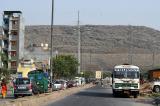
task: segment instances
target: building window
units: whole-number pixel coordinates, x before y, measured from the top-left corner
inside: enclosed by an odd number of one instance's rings
[[[18,22],[17,21],[13,21],[13,25],[18,25]]]
[[[11,51],[11,56],[16,56],[16,51]]]
[[[14,46],[16,45],[16,41],[11,41],[11,45]]]
[[[12,24],[13,29],[17,29],[18,27],[18,21],[13,21]]]
[[[16,31],[11,31],[11,34],[14,35],[18,35],[18,32]]]
[[[5,25],[9,25],[9,19],[8,18],[4,18],[4,23]]]
[[[11,65],[12,67],[16,66],[16,62],[11,62]]]

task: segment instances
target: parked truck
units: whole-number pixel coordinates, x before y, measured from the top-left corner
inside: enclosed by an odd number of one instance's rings
[[[44,93],[48,91],[48,75],[42,70],[37,70],[39,69],[31,71],[28,73],[28,77],[31,79],[32,83],[35,83],[33,84],[37,87],[33,87],[37,89],[36,91],[38,91],[38,93]]]
[[[149,70],[148,76],[149,74],[148,78],[149,77],[151,87],[153,92],[158,93],[160,92],[160,69],[152,69],[154,70]]]
[[[138,94],[139,96],[140,84],[140,71],[138,66],[130,65],[117,65],[116,67],[115,65],[112,75],[112,86],[113,96],[117,96],[117,94],[123,94],[125,93],[129,95],[133,95],[135,99],[136,97],[137,99]]]

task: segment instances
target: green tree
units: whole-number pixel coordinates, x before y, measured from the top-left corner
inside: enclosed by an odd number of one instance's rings
[[[7,66],[8,62],[8,58],[7,55],[3,54],[5,53],[0,53],[1,59],[1,63],[3,61],[3,66],[1,67],[0,72],[0,79],[3,78],[8,79],[10,75],[10,70],[8,70],[8,64]],[[2,65],[2,64],[1,64],[1,65]]]
[[[0,71],[0,79],[3,78],[8,79],[10,75],[10,71],[6,68],[1,68]]]
[[[103,72],[103,78],[110,77],[111,77],[111,72]]]
[[[78,62],[76,58],[74,56],[70,55],[59,55],[53,58],[52,59],[53,63],[52,61],[53,65],[53,74],[55,78],[66,77],[70,78],[76,75],[77,73]]]
[[[88,78],[95,78],[95,72],[93,71],[84,71],[83,76],[83,77]]]

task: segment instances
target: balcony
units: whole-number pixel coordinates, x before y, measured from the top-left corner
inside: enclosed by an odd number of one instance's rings
[[[11,31],[18,31],[18,29],[16,29],[12,28]]]
[[[1,57],[2,61],[8,61],[8,56],[6,54],[2,54]]]
[[[17,61],[17,56],[11,56],[11,61]]]
[[[15,40],[16,41],[18,37],[16,36],[18,35],[10,35],[10,40]]]
[[[11,50],[9,51],[16,51],[17,50],[17,46],[11,46]]]
[[[2,26],[4,30],[9,30],[9,24],[4,24],[3,22]]]
[[[17,69],[17,66],[12,66],[11,64],[11,69]]]
[[[3,21],[2,26],[4,30],[8,30],[9,28],[9,18],[4,18]]]
[[[2,39],[4,40],[8,40],[8,37],[10,36],[6,35],[2,35]]]
[[[8,45],[5,45],[3,46],[2,47],[3,50],[8,50]]]
[[[8,51],[8,48],[4,48],[3,46],[3,49],[4,51]]]
[[[12,30],[18,30],[19,26],[17,25],[12,25]]]
[[[19,20],[19,17],[12,17],[11,19],[12,21],[16,21]]]
[[[18,35],[18,30],[11,29],[11,31],[10,35],[16,35],[14,36]]]

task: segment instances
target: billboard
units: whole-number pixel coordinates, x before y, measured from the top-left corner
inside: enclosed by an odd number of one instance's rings
[[[102,77],[102,72],[100,71],[96,71],[96,77],[95,75],[96,79],[101,79]]]

